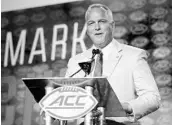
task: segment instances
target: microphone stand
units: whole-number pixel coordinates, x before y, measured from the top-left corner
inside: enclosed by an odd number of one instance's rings
[[[97,53],[98,55],[100,52],[100,50],[98,49],[93,49],[92,54],[91,60],[87,62],[84,62],[78,63],[81,68],[74,73],[70,76],[68,77],[73,77],[74,76],[82,70],[85,72],[85,76],[83,77],[86,77],[86,75],[89,75],[91,70],[91,66],[92,62],[96,59],[94,59]]]
[[[70,76],[68,77],[72,77],[78,73],[83,69],[81,68],[78,70]]]
[[[94,59],[96,55],[96,54],[100,54],[100,50],[98,49],[94,50],[96,49],[93,49],[92,54],[93,54],[91,58],[91,61],[86,62],[78,63],[81,68],[71,75],[70,77],[73,77],[74,76],[82,70],[85,72],[85,78],[87,74],[88,75],[89,75],[91,70],[91,66],[92,62],[96,59]],[[101,112],[101,114],[98,119],[99,123],[99,125],[103,125],[106,124],[105,121],[105,110],[103,106],[101,106],[96,109]],[[92,111],[90,112],[87,114],[86,114],[84,122],[84,125],[93,125],[93,115]],[[85,90],[91,94],[93,95],[93,87],[89,86],[85,86]]]

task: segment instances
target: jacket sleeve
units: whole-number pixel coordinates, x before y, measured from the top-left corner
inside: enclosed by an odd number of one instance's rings
[[[133,78],[136,94],[137,98],[133,100],[132,99],[129,103],[131,106],[133,110],[134,119],[136,120],[158,109],[160,105],[160,95],[155,81],[149,66],[146,60],[147,58],[146,50],[145,52],[144,49],[138,56],[136,63],[133,69]]]

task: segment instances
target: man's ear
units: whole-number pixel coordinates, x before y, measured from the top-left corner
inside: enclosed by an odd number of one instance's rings
[[[111,24],[114,29],[115,27],[115,20],[114,22],[113,20]]]
[[[88,33],[86,29],[86,35],[88,38]]]
[[[85,34],[87,38],[91,39],[90,38],[90,35],[89,37],[88,33],[86,29],[86,34]]]
[[[115,22],[114,20],[111,24],[112,28],[112,34],[114,34],[115,30]]]

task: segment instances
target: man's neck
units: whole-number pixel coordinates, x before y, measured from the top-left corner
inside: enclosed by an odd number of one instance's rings
[[[112,41],[107,45],[103,48],[99,48],[94,45],[93,46],[94,49],[100,49],[103,54],[103,57],[108,59],[108,56],[114,48],[113,47],[113,38]]]

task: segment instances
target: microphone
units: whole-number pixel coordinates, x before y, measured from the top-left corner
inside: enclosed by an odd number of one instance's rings
[[[99,49],[93,49],[92,52],[92,60],[94,58],[96,54],[100,54],[101,53]]]
[[[92,55],[91,60],[86,62],[81,62],[77,64],[81,67],[81,68],[71,75],[70,77],[72,77],[78,73],[82,70],[85,72],[85,76],[90,74],[91,70],[91,65],[94,60],[94,58],[96,54],[100,54],[102,52],[98,49],[93,49],[92,51]]]
[[[93,49],[92,52],[93,56],[95,54],[99,54],[100,52],[100,50],[98,49]]]

